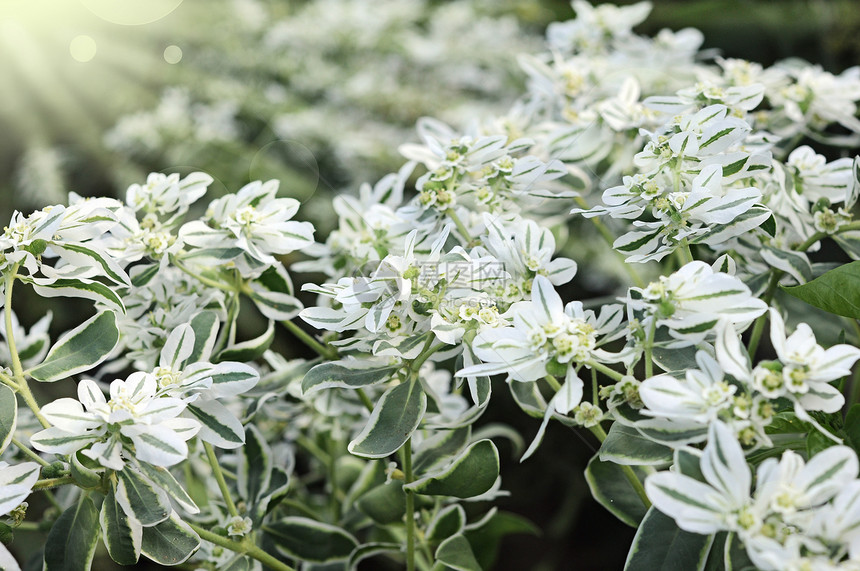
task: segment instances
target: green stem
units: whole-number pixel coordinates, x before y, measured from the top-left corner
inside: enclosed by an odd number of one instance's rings
[[[653,347],[657,320],[653,317],[647,334],[645,345],[645,375],[647,379],[653,376]]]
[[[67,484],[74,484],[74,478],[69,474],[60,477],[43,479],[37,481],[33,486],[33,490],[37,490],[48,489]]]
[[[362,388],[358,388],[356,391],[359,398],[368,411],[373,411],[374,405],[366,393]]]
[[[26,455],[30,458],[38,463],[44,467],[49,467],[50,463],[48,462],[33,451],[30,448],[13,436],[11,442],[17,447]]]
[[[449,208],[444,212],[454,224],[466,243],[470,243],[472,239],[469,231],[454,210]]]
[[[646,509],[651,507],[651,503],[646,493],[643,483],[635,473],[632,467],[628,465],[621,465],[620,467],[639,498],[643,503]],[[606,438],[606,433],[599,424],[589,428],[592,432],[602,444]]]
[[[411,371],[417,374],[424,362],[434,353],[446,345],[441,343],[434,347],[431,347],[435,336],[430,334],[420,354],[413,361],[410,367]]]
[[[178,260],[177,256],[171,255],[169,259],[172,265],[174,266],[191,277],[210,287],[227,292],[236,292],[235,288],[222,282],[214,280],[205,276],[199,274],[193,271]]]
[[[20,264],[16,264],[5,277],[5,316],[6,338],[12,362],[12,369],[15,382],[19,393],[27,405],[33,412],[37,419],[44,428],[48,428],[50,424],[42,414],[39,406],[29,388],[15,343],[12,324],[12,292],[15,279],[14,277]]]
[[[199,526],[191,522],[186,522],[198,535],[202,539],[219,546],[237,553],[246,555],[260,562],[265,566],[276,571],[295,571],[295,569],[277,559],[246,539],[240,542],[218,535]]]
[[[215,453],[214,449],[210,443],[204,441],[203,445],[207,455],[208,460],[223,498],[227,506],[229,512],[231,516],[235,517],[239,515],[238,511],[232,499],[231,495]]]
[[[766,322],[768,318],[768,311],[759,316],[755,321],[748,346],[748,353],[752,362],[754,362],[756,353],[764,328]],[[779,281],[783,274],[782,270],[773,270],[771,277],[764,295],[762,299],[769,306],[772,299],[778,286]]]
[[[616,371],[601,363],[593,361],[586,361],[585,365],[600,372],[616,381],[620,381],[623,379],[623,375]]]
[[[592,384],[592,401],[594,405],[599,406],[599,387],[597,377],[597,373],[596,369],[592,368],[591,370]]]
[[[556,393],[561,389],[561,386],[557,379],[552,375],[547,374],[544,378]]]
[[[632,264],[629,264],[624,261],[624,256],[613,248],[615,238],[605,224],[597,217],[588,218],[609,246],[613,253],[621,259],[621,265],[631,278],[637,287],[645,287],[645,283]],[[581,208],[586,209],[590,208],[581,196],[578,196],[574,199]]]
[[[406,540],[407,544],[406,549],[407,571],[415,571],[415,510],[414,493],[410,490],[406,490],[406,512],[405,516],[406,534]],[[411,483],[414,479],[412,464],[411,438],[406,441],[403,447],[403,462],[404,480],[406,484]]]
[[[681,257],[682,265],[685,265],[690,262],[695,261],[691,251],[690,246],[686,238],[681,240],[680,246],[679,253]]]
[[[329,360],[333,360],[337,358],[337,353],[336,349],[324,345],[315,339],[308,333],[291,321],[287,320],[281,322],[287,329],[297,337],[306,345],[324,358]]]

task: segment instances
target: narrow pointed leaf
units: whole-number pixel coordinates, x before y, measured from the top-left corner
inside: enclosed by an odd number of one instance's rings
[[[114,490],[111,488],[104,500],[101,509],[99,519],[104,543],[111,558],[120,565],[132,565],[138,562],[140,553],[143,527],[135,518],[129,517],[115,499]]]
[[[17,400],[15,394],[12,389],[5,385],[0,385],[0,454],[4,451],[10,442],[14,434],[17,420]]]
[[[219,327],[219,321],[216,312],[208,310],[199,313],[193,317],[190,323],[195,335],[195,341],[194,346],[190,355],[185,362],[190,364],[200,361],[207,361],[210,356],[216,340]]]
[[[354,364],[346,366],[337,362],[326,362],[315,366],[306,374],[302,382],[302,390],[306,394],[319,390],[333,388],[345,388],[350,389],[361,388],[386,381],[396,372],[397,368],[392,366],[359,368]]]
[[[194,514],[199,513],[200,509],[179,482],[174,477],[168,469],[142,462],[136,464],[137,468],[151,481],[155,484],[179,505],[184,510],[189,513]]]
[[[73,279],[57,279],[49,283],[37,283],[30,279],[21,280],[32,284],[35,290],[41,297],[82,298],[104,303],[124,313],[126,308],[117,293],[107,286],[99,282]]]
[[[103,311],[62,336],[49,351],[43,363],[31,369],[28,374],[38,381],[53,382],[90,369],[102,362],[111,354],[119,339],[119,331],[116,325],[116,315],[111,311]]]
[[[233,416],[226,407],[216,400],[206,400],[187,405],[187,410],[197,418],[202,425],[198,436],[202,439],[220,448],[231,449],[241,446],[244,442],[244,430],[240,421]]]

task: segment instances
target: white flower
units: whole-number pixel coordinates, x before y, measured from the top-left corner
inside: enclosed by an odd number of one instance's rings
[[[200,425],[196,420],[178,418],[187,405],[182,399],[157,396],[158,385],[154,377],[142,372],[135,372],[125,380],[114,380],[110,386],[110,400],[107,400],[95,382],[86,378],[78,384],[78,399],[60,398],[42,408],[43,415],[52,425],[31,437],[32,446],[44,452],[59,454],[71,454],[82,449],[85,455],[96,460],[103,466],[122,471],[125,462],[123,452],[140,460],[158,466],[167,467],[184,460],[188,453],[186,442],[198,432]]]
[[[239,250],[234,261],[243,273],[254,274],[262,272],[265,266],[276,263],[275,254],[285,254],[313,244],[313,226],[309,223],[290,220],[299,208],[299,201],[289,198],[276,198],[279,183],[276,179],[264,183],[257,181],[247,184],[235,194],[229,194],[212,202],[207,210],[206,222],[196,220],[183,225],[178,234],[184,243],[201,248],[229,249],[234,248]]]
[[[656,327],[666,327],[677,341],[672,345],[677,347],[694,344],[710,335],[721,320],[730,323],[741,332],[754,319],[767,310],[767,304],[753,296],[748,287],[736,277],[723,273],[714,271],[712,267],[702,261],[694,261],[686,264],[669,276],[661,276],[659,281],[653,282],[644,288],[631,288],[626,301],[632,316],[643,311],[646,321],[656,320]]]

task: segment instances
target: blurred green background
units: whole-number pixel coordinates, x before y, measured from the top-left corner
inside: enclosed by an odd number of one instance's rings
[[[234,191],[251,179],[280,178],[282,194],[295,196],[306,202],[301,214],[317,224],[319,241],[332,221],[328,204],[333,193],[375,180],[398,167],[397,145],[411,138],[412,123],[423,114],[437,114],[453,121],[504,110],[524,87],[515,62],[516,51],[538,50],[546,23],[574,17],[568,2],[556,1],[476,0],[461,10],[460,3],[391,1],[362,4],[344,1],[188,0],[0,0],[0,216],[5,222],[16,208],[25,211],[65,200],[65,193],[122,196],[128,184],[143,180],[147,172],[204,170],[215,176],[214,192]],[[512,494],[498,507],[525,515],[543,529],[540,537],[516,536],[505,540],[497,570],[598,570],[622,568],[633,533],[592,501],[581,473],[597,442],[557,425],[550,430],[539,452],[523,465],[503,447],[503,484]],[[652,34],[663,28],[697,27],[705,34],[705,48],[766,64],[788,57],[801,57],[836,72],[860,63],[860,11],[855,0],[659,0],[639,33]],[[495,392],[499,401],[484,420],[511,423],[529,440],[539,424],[521,414],[500,385]],[[42,309],[36,302],[20,312],[25,323],[33,323]],[[56,332],[75,324],[54,305]],[[469,55],[471,67],[463,67],[456,54]],[[338,23],[353,12],[353,28]],[[445,17],[448,32],[433,27]],[[317,30],[306,30],[302,22],[317,22]]]

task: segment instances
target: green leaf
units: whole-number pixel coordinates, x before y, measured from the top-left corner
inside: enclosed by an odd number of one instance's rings
[[[245,429],[245,444],[242,448],[237,473],[237,485],[241,495],[250,504],[255,504],[269,487],[273,462],[271,449],[260,431],[253,425],[248,425]]]
[[[352,552],[358,545],[356,539],[339,527],[302,517],[287,517],[263,527],[263,529],[279,551],[288,557],[292,557],[305,561],[321,563],[348,559]]]
[[[234,361],[243,362],[247,362],[252,361],[260,357],[269,347],[274,339],[274,322],[270,320],[267,329],[263,334],[253,339],[235,344],[226,348],[217,355],[214,362]]]
[[[50,283],[37,283],[30,278],[21,278],[22,282],[32,284],[35,291],[42,297],[82,298],[104,303],[115,308],[125,314],[125,307],[120,297],[109,287],[99,282],[74,279],[57,279]]]
[[[100,487],[102,483],[102,473],[93,468],[100,468],[99,464],[77,451],[70,456],[70,473],[75,480],[76,484],[83,488],[90,489]]]
[[[413,470],[417,474],[421,474],[429,469],[439,465],[456,455],[465,447],[471,437],[471,428],[467,426],[451,430],[438,431],[430,437],[422,441],[414,452]]]
[[[77,504],[64,511],[54,524],[49,533],[44,546],[44,571],[86,571],[90,569],[93,559],[99,535],[99,514],[89,496],[82,496]]]
[[[17,419],[17,401],[16,396],[12,389],[5,385],[0,385],[0,453],[2,453],[10,443],[15,431]]]
[[[492,569],[497,557],[499,545],[506,536],[514,534],[522,534],[539,535],[540,531],[536,526],[521,516],[511,513],[498,511],[497,508],[492,508],[484,518],[477,522],[465,526],[464,534],[469,541],[474,554],[483,569]]]
[[[173,476],[168,469],[143,462],[134,464],[143,474],[147,478],[155,484],[176,502],[182,509],[191,514],[196,514],[200,512],[199,508],[187,492],[177,480]]]
[[[448,538],[440,544],[436,551],[435,556],[436,560],[442,563],[448,567],[457,571],[481,571],[481,567],[476,559],[468,540],[461,533]]]
[[[186,405],[188,411],[202,424],[203,428],[208,429],[204,435],[201,430],[200,437],[218,447],[231,449],[241,446],[244,442],[244,432],[240,421],[233,416],[226,407],[216,400],[208,400]]]
[[[406,511],[406,501],[401,481],[393,480],[392,481],[378,486],[370,490],[358,498],[356,502],[356,508],[381,526],[402,521]]]
[[[345,365],[340,362],[326,362],[315,366],[307,372],[302,382],[302,388],[304,395],[319,390],[333,388],[341,388],[352,389],[364,387],[383,382],[391,378],[398,368],[394,366],[374,367],[361,367],[362,362],[349,362]]]
[[[216,312],[209,310],[204,310],[194,316],[191,320],[190,324],[195,336],[195,342],[191,353],[184,363],[188,364],[195,363],[199,361],[208,361],[216,340],[219,327],[219,320]]]
[[[181,520],[174,511],[169,518],[154,526],[144,528],[143,533],[141,551],[145,556],[159,564],[171,566],[183,563],[194,554],[200,546],[200,539],[190,526]]]
[[[146,286],[157,274],[160,268],[158,263],[152,263],[154,264],[136,266],[130,270],[131,284],[138,288]]]
[[[623,522],[633,527],[637,527],[648,510],[626,476],[621,466],[608,462],[601,462],[596,454],[589,462],[585,471],[585,477],[594,498],[609,511]]]
[[[358,563],[363,560],[376,555],[386,553],[397,553],[401,551],[401,544],[397,543],[377,542],[372,542],[361,545],[352,552],[346,566],[349,571],[354,571],[357,567]]]
[[[772,237],[774,237],[776,233],[776,223],[775,218],[772,214],[769,218],[762,223],[761,227],[766,233]]]
[[[500,466],[498,451],[491,440],[480,440],[470,446],[442,470],[429,474],[409,484],[404,485],[404,489],[410,490],[425,495],[440,495],[467,498],[478,496],[490,490],[498,478]]]
[[[167,494],[139,472],[128,466],[124,470],[117,472],[118,480],[115,487],[116,500],[128,514],[136,518],[145,527],[152,526],[165,520],[169,517],[172,510]]]
[[[103,311],[62,336],[49,351],[43,363],[29,370],[28,374],[38,381],[53,382],[90,369],[102,362],[110,355],[119,340],[119,331],[116,325],[116,315],[111,311]]]
[[[805,284],[792,287],[781,287],[785,292],[813,306],[834,314],[856,319],[860,319],[860,261],[855,261],[836,268]]]
[[[731,533],[727,537],[724,549],[725,571],[757,571],[757,568],[750,559],[742,542],[735,534]]]
[[[845,418],[843,429],[845,433],[847,442],[855,451],[860,451],[860,403],[855,403],[850,408]]]
[[[466,515],[464,509],[458,504],[452,504],[439,511],[427,526],[426,539],[431,542],[439,542],[462,531],[466,522]]]
[[[143,528],[138,520],[128,516],[116,500],[113,488],[111,488],[105,498],[102,505],[99,519],[104,543],[111,558],[120,565],[134,565],[138,560],[140,554]]]
[[[349,453],[367,458],[383,458],[397,451],[410,437],[419,424],[426,410],[427,398],[419,382],[414,379],[395,386],[387,390],[376,404],[365,427],[348,446]]]
[[[635,536],[629,552],[625,566],[625,571],[653,571],[659,569],[675,569],[689,571],[704,569],[714,537],[713,535],[701,535],[684,531],[677,527],[673,519],[652,507],[645,516]]]
[[[599,450],[599,457],[601,461],[625,465],[653,466],[666,465],[672,463],[673,453],[671,448],[654,442],[646,438],[634,428],[614,422]]]

